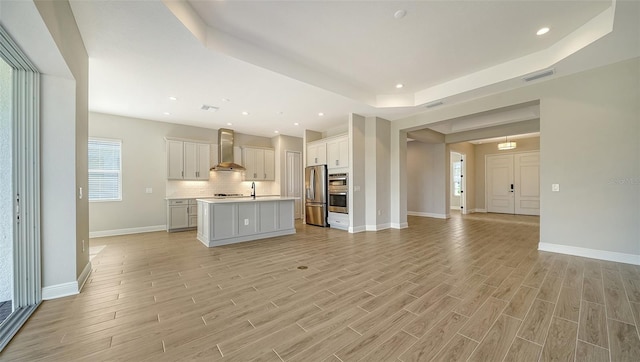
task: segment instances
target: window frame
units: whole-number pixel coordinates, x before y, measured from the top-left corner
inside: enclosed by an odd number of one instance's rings
[[[122,175],[123,164],[122,155],[122,147],[123,143],[121,139],[115,139],[95,137],[88,137],[88,150],[87,154],[89,154],[89,147],[91,147],[91,142],[94,141],[117,143],[119,147],[119,170],[109,170],[91,169],[88,163],[88,180],[92,172],[107,173],[118,173],[118,197],[106,199],[107,198],[95,199],[91,199],[90,181],[88,184],[87,196],[88,202],[92,203],[113,202],[118,202],[122,201],[123,188]]]

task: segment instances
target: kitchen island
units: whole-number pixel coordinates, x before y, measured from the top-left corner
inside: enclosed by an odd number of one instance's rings
[[[197,199],[197,237],[200,242],[209,247],[224,245],[272,237],[291,234],[295,234],[294,217],[294,197],[269,196],[268,197],[216,198]]]

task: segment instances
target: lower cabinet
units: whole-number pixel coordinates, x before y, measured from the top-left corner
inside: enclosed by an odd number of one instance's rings
[[[173,200],[168,200],[167,205],[167,224],[166,228],[168,232],[179,231],[195,228],[197,227],[197,203],[195,199],[175,199]]]
[[[293,199],[281,201],[235,202],[211,203],[199,201],[197,222],[198,230],[198,238],[201,242],[209,247],[295,233],[294,218],[294,203]]]

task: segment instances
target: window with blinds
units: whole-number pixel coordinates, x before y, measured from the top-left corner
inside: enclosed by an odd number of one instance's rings
[[[121,173],[121,146],[122,144],[120,140],[111,140],[90,138],[88,146],[88,172],[89,184],[88,188],[89,194],[89,201],[121,201],[122,180]]]

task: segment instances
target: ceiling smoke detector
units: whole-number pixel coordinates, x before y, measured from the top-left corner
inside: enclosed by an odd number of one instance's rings
[[[209,111],[210,110],[214,112],[218,111],[219,109],[219,107],[217,107],[209,105],[202,105],[201,110]]]

